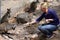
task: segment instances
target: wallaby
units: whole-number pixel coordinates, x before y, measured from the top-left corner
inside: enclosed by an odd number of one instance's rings
[[[34,1],[31,3],[29,9],[28,7],[25,9],[28,9],[24,11],[30,13],[35,12],[37,6],[37,2],[38,3],[40,2],[37,0],[35,1]]]
[[[8,33],[9,30],[15,30],[15,29],[14,25],[9,23],[8,21],[10,21],[6,18],[10,18],[10,14],[11,10],[9,9],[7,9],[7,11],[5,15],[4,15],[0,21],[1,21],[0,24],[0,34],[2,34],[2,37],[4,35],[8,36],[10,39],[12,37],[9,37],[10,36],[8,35],[12,33]]]
[[[11,9],[7,9],[7,11],[0,21],[1,24],[5,22],[7,22],[7,18],[10,17]]]

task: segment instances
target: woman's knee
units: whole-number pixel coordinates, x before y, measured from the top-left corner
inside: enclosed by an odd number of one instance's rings
[[[41,30],[41,26],[40,27],[39,25],[38,30]]]
[[[38,29],[41,30],[45,30],[45,27],[43,26],[39,26]]]

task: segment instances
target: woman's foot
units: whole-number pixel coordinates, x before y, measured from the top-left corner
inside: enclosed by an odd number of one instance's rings
[[[47,35],[47,38],[51,39],[55,37],[56,35],[56,33],[53,33],[53,35]]]

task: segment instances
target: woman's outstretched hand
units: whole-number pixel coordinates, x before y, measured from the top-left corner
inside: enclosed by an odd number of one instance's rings
[[[36,24],[36,21],[35,20],[31,22],[29,22],[23,25],[29,26],[27,25],[32,25]]]

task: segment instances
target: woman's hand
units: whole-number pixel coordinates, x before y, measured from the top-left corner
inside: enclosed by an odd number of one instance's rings
[[[50,22],[55,20],[51,19],[46,19],[46,23],[50,23]]]
[[[23,25],[29,26],[27,25],[33,25],[37,23],[35,20],[31,22],[29,22]]]

